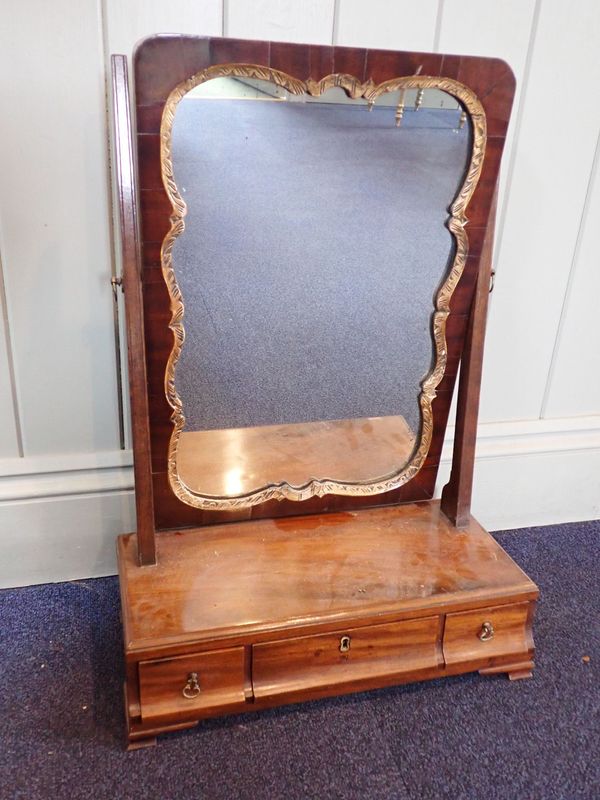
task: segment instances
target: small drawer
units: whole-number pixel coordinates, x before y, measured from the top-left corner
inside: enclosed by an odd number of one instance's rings
[[[157,660],[141,662],[139,666],[140,701],[142,722],[157,722],[173,717],[180,719],[200,718],[208,712],[245,704],[244,683],[244,648],[240,647]]]
[[[466,662],[475,662],[479,665],[499,657],[532,653],[533,646],[528,622],[530,603],[522,603],[448,614],[446,618],[443,642],[443,653],[446,664],[451,665]]]
[[[258,644],[253,646],[253,686],[256,699],[357,683],[357,688],[368,688],[369,682],[381,685],[381,679],[390,676],[389,683],[393,683],[392,677],[414,672],[416,679],[419,672],[440,666],[442,662],[439,640],[440,623],[437,616],[422,619],[342,630],[335,632]]]

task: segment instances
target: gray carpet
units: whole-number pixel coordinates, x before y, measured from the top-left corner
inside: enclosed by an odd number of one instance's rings
[[[336,105],[274,102],[183,100],[177,112],[173,141],[175,176],[188,207],[187,228],[174,247],[174,263],[184,299],[187,338],[177,372],[177,384],[190,430],[356,417],[403,414],[415,432],[420,421],[417,399],[421,380],[429,372],[432,356],[430,324],[434,296],[450,261],[452,238],[446,227],[447,210],[458,189],[466,166],[469,137],[468,127],[457,133],[458,112],[446,110],[407,112],[401,130],[394,127],[394,109]]]
[[[541,596],[534,630],[537,648],[534,678],[512,684],[506,678],[472,675],[412,685],[207,722],[192,730],[162,737],[157,748],[128,753],[123,751],[122,661],[117,580],[112,578],[0,591],[0,715],[0,795],[3,800],[117,800],[233,800],[365,800],[596,800],[600,795],[600,597],[598,570],[600,559],[600,521],[506,532],[497,539],[540,586]]]

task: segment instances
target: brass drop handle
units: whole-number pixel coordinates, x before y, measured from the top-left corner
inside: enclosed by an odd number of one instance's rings
[[[482,624],[481,629],[478,635],[479,639],[484,642],[492,639],[495,633],[494,628],[491,622],[486,621]]]
[[[341,636],[339,648],[340,652],[345,653],[350,650],[351,642],[351,638],[347,635]]]
[[[183,696],[187,699],[194,699],[200,694],[201,690],[199,682],[198,673],[193,672],[188,675],[187,681],[182,691]]]

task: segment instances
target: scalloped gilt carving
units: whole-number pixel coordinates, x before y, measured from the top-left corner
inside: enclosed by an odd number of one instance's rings
[[[173,345],[165,371],[165,394],[172,411],[173,430],[170,438],[168,456],[168,473],[170,486],[180,501],[197,508],[216,510],[234,510],[276,499],[305,500],[311,497],[329,494],[367,496],[388,492],[405,484],[418,473],[426,459],[431,444],[433,429],[432,404],[446,368],[447,354],[445,331],[451,298],[464,269],[468,252],[468,245],[466,209],[481,175],[487,138],[485,113],[476,95],[464,84],[449,78],[416,75],[392,79],[377,85],[370,80],[363,82],[351,75],[340,73],[326,76],[319,81],[300,81],[280,71],[254,64],[222,64],[207,68],[179,84],[170,94],[164,107],[160,130],[162,179],[172,206],[171,225],[161,248],[162,271],[170,296],[171,320],[169,326],[173,333]],[[448,226],[456,241],[456,253],[447,277],[437,294],[433,316],[433,333],[435,353],[435,365],[422,383],[419,398],[422,422],[420,440],[409,462],[395,473],[369,482],[342,482],[326,479],[314,479],[301,486],[294,486],[285,482],[259,487],[253,492],[238,496],[220,497],[205,495],[192,491],[181,478],[177,469],[177,451],[179,439],[185,424],[184,410],[175,385],[175,374],[185,337],[183,322],[184,309],[183,300],[176,278],[172,256],[174,243],[185,227],[184,220],[187,210],[174,178],[171,145],[173,124],[178,103],[194,87],[217,77],[245,77],[270,81],[297,95],[307,93],[316,97],[332,87],[341,87],[352,99],[363,97],[372,104],[381,94],[397,90],[434,88],[448,93],[460,101],[472,119],[473,141],[470,164],[463,184],[451,208]]]

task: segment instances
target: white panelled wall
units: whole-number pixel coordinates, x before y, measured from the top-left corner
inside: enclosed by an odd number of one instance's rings
[[[519,87],[504,165],[496,253],[497,280],[491,306],[475,481],[474,512],[491,530],[600,517],[600,327],[597,321],[597,299],[600,295],[600,103],[593,98],[600,79],[600,5],[595,0],[567,3],[560,0],[354,0],[110,0],[23,0],[4,16],[0,37],[0,85],[4,112],[0,134],[0,585],[6,586],[107,574],[115,571],[114,536],[134,528],[131,453],[120,448],[119,422],[110,280],[113,268],[105,80],[110,52],[131,52],[138,38],[162,31],[401,49],[418,49],[504,57],[516,72]],[[451,434],[450,429],[440,487],[448,474]]]

